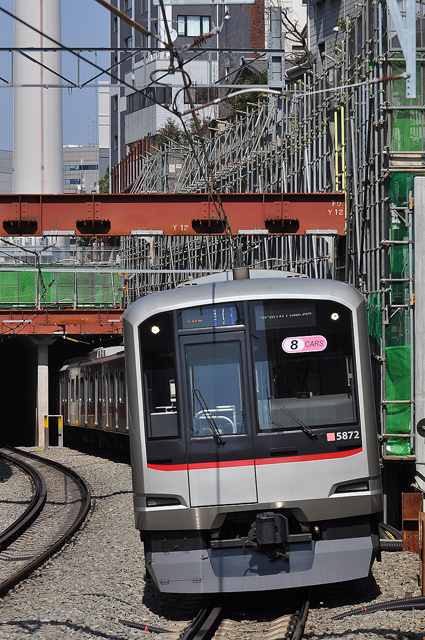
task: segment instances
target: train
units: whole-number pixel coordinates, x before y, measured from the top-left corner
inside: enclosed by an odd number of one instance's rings
[[[61,371],[62,407],[66,424],[129,434],[133,484],[134,518],[144,546],[146,569],[161,592],[198,594],[285,589],[341,582],[366,577],[379,553],[379,523],[382,511],[382,494],[375,406],[373,394],[365,300],[353,287],[338,281],[311,279],[280,271],[238,269],[193,280],[185,286],[148,295],[132,304],[123,314],[125,355],[117,348],[115,353],[94,352],[85,360],[66,364]],[[81,398],[81,384],[84,388],[84,403]]]

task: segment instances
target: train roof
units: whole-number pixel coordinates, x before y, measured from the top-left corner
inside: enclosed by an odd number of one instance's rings
[[[206,284],[211,282],[234,281],[233,270],[227,270],[225,271],[219,272],[198,278],[188,280],[177,287],[178,288],[195,285]],[[264,278],[264,277],[271,278],[307,278],[307,275],[289,271],[272,270],[256,269],[249,269],[249,279]]]
[[[94,363],[98,360],[105,360],[124,355],[124,348],[121,344],[120,346],[104,347],[97,348],[89,352],[88,355],[71,358],[65,362],[60,371],[64,371],[71,367],[79,365],[84,366],[90,363]]]
[[[237,280],[228,280],[223,278],[221,273],[219,278],[209,276],[197,279],[196,286],[186,286],[166,291],[153,293],[134,302],[123,314],[123,322],[139,324],[144,318],[158,312],[199,305],[210,304],[212,300],[218,303],[239,299],[246,300],[262,298],[269,299],[282,295],[291,299],[332,299],[355,309],[364,303],[364,297],[352,286],[338,281],[332,280],[288,277],[288,272],[284,272],[264,270],[251,270],[249,279]]]

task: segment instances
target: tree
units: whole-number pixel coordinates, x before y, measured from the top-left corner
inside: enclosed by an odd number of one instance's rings
[[[246,112],[248,103],[257,103],[259,98],[263,98],[265,94],[257,92],[253,92],[240,95],[234,98],[229,100],[232,110],[231,117],[235,116],[238,111]],[[268,81],[267,70],[255,72],[251,71],[238,81],[238,84],[243,85],[256,85],[267,84]]]
[[[171,141],[173,141],[179,144],[185,144],[186,138],[184,131],[176,123],[172,118],[168,118],[164,126],[157,130],[157,142],[158,146],[163,146]]]
[[[294,61],[296,65],[302,66],[306,66],[310,69],[313,69],[314,63],[314,57],[308,46],[307,31],[306,26],[302,27],[296,19],[292,18],[292,9],[289,7],[285,7],[281,6],[281,17],[282,27],[285,34],[285,37],[288,42],[302,47],[302,50],[299,55],[295,57]]]
[[[109,177],[110,179],[109,172],[109,166],[108,166],[103,177],[104,178],[99,179],[99,193],[109,193]]]

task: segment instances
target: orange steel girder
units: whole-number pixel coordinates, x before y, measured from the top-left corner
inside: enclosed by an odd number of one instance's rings
[[[208,194],[162,194],[66,194],[48,195],[42,194],[0,195],[0,237],[17,236],[39,236],[56,231],[60,233],[73,233],[77,235],[122,236],[137,232],[155,231],[167,235],[223,235],[225,231],[221,217]],[[221,194],[224,211],[229,223],[232,234],[267,232],[274,234],[294,234],[301,235],[307,232],[332,233],[340,235],[345,234],[345,198],[343,193],[287,194],[272,193],[268,194]]]
[[[223,217],[216,209],[208,194],[59,194],[55,195],[26,194],[22,195],[0,195],[0,237],[17,236],[40,236],[54,232],[80,235],[121,236],[139,232],[146,233],[155,232],[167,235],[224,235]],[[221,194],[223,208],[233,235],[262,233],[303,235],[307,232],[345,234],[345,197],[343,193],[289,194]],[[74,309],[24,310],[0,310],[0,335],[49,335],[66,336],[90,334],[118,334],[122,333],[121,309]]]
[[[89,309],[85,310],[75,309],[51,309],[47,310],[0,310],[0,336],[57,335],[58,337],[91,334],[122,334],[122,329],[121,317],[124,311],[123,309]]]

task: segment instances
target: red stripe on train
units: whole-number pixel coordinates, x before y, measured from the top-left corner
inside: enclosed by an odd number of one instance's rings
[[[148,469],[164,471],[175,471],[222,468],[231,468],[245,466],[276,464],[281,464],[285,463],[311,461],[338,459],[344,458],[361,453],[363,450],[361,447],[353,450],[339,452],[294,456],[290,456],[269,458],[227,461],[217,462],[195,463],[187,465],[185,464],[173,465],[147,464]]]

